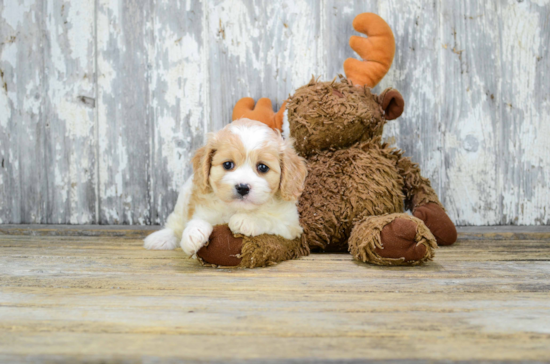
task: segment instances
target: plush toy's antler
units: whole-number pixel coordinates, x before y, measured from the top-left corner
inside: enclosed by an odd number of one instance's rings
[[[378,15],[371,13],[362,13],[355,17],[353,24],[355,30],[368,36],[368,38],[357,36],[350,37],[349,43],[352,49],[359,54],[363,61],[351,58],[348,58],[344,63],[344,68],[346,76],[354,85],[359,86],[365,85],[371,88],[378,84],[388,71],[392,63],[395,52],[395,41],[393,33],[391,29],[385,21]]]
[[[275,113],[272,106],[271,100],[267,98],[260,98],[254,108],[255,101],[251,98],[247,97],[239,100],[233,109],[232,120],[236,120],[242,118],[247,118],[265,123],[270,127],[277,130],[282,131],[283,118],[283,114],[286,107],[286,100],[283,104],[279,112]]]

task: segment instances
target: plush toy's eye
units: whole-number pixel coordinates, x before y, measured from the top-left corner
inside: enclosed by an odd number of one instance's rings
[[[226,170],[232,170],[234,167],[234,163],[232,161],[228,161],[223,163],[223,168]]]
[[[261,163],[257,165],[257,170],[261,173],[267,173],[269,171],[269,167],[266,165]]]

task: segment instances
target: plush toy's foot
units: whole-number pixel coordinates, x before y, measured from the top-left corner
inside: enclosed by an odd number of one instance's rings
[[[429,203],[416,208],[414,209],[413,215],[423,221],[435,237],[438,245],[442,246],[451,245],[457,241],[457,231],[455,226],[442,207],[435,203]]]
[[[398,259],[402,258],[406,261],[418,261],[423,259],[426,254],[427,248],[425,244],[417,244],[415,240],[417,229],[417,224],[411,220],[398,217],[383,228],[380,233],[380,240],[382,247],[376,247],[375,252],[380,256],[384,258]]]
[[[233,234],[227,225],[219,225],[214,227],[212,234],[210,236],[209,243],[198,251],[197,255],[202,263],[228,267],[233,266],[247,268],[262,267],[272,265],[285,260],[293,259],[309,254],[309,249],[303,244],[301,239],[288,240],[280,236],[264,234],[253,237],[238,235]]]
[[[209,239],[208,244],[200,249],[197,253],[197,255],[201,260],[204,263],[222,266],[237,266],[241,263],[241,259],[240,255],[243,244],[243,237],[235,237],[227,225],[218,225],[214,227]]]
[[[349,250],[357,260],[380,265],[417,265],[432,259],[434,255],[434,250],[437,246],[435,238],[421,220],[405,214],[393,214],[389,215],[368,217],[356,224],[352,231],[349,241]]]

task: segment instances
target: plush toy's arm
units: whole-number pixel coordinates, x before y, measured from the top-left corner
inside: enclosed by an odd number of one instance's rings
[[[272,265],[282,261],[298,258],[302,256],[309,255],[309,248],[303,242],[301,238],[290,240],[285,239],[279,236],[266,234],[253,237],[238,235],[234,235],[227,225],[220,225],[215,227],[210,237],[208,245],[202,248],[197,254],[203,264],[212,264],[218,266],[229,266],[247,268],[262,267]]]
[[[309,248],[303,243],[301,238],[297,238],[293,240],[288,240],[279,236],[266,234],[254,237],[243,237],[243,244],[241,254],[241,262],[238,266],[247,268],[260,267],[272,265],[282,261],[294,259],[304,256],[309,255]]]
[[[429,180],[421,176],[419,166],[408,158],[401,157],[398,162],[397,167],[404,181],[404,190],[406,207],[411,210],[414,216],[422,220],[431,231],[436,238],[438,245],[451,245],[457,240],[457,232],[455,226],[446,213],[442,205]]]
[[[404,182],[404,190],[406,207],[412,211],[419,207],[428,203],[434,203],[442,207],[442,206],[437,195],[431,186],[430,180],[421,176],[421,175],[419,166],[411,161],[410,158],[402,157],[399,160],[397,165],[399,172],[403,178]]]

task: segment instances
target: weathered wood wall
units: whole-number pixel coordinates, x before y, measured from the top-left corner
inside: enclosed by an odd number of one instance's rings
[[[229,122],[233,104],[242,96],[269,97],[279,106],[289,93],[309,80],[312,74],[330,80],[342,71],[342,61],[354,53],[347,45],[354,14],[366,11],[378,12],[391,26],[396,34],[397,54],[392,69],[376,90],[391,86],[400,90],[408,103],[404,117],[389,123],[385,134],[420,163],[440,195],[451,216],[460,225],[525,224],[550,224],[550,5],[548,0],[435,1],[285,0],[169,1],[155,0],[0,0],[0,223],[161,224],[174,206],[179,186],[191,172],[190,156],[203,143],[205,134]]]

